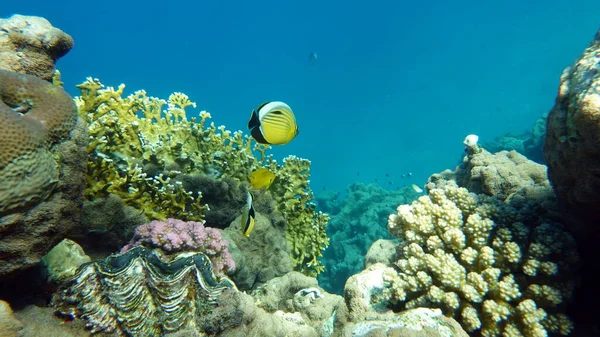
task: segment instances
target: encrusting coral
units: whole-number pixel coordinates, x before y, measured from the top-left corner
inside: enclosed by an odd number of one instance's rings
[[[572,295],[574,269],[578,259],[573,238],[556,225],[544,222],[524,225],[518,211],[489,196],[473,194],[450,183],[442,188],[435,188],[410,205],[399,205],[397,214],[390,215],[388,226],[392,235],[402,239],[399,250],[398,272],[385,272],[384,278],[389,284],[384,296],[405,308],[426,307],[437,307],[458,319],[468,332],[478,332],[481,336],[532,337],[541,337],[551,333],[566,335],[572,330],[572,322],[560,311]]]
[[[148,96],[143,89],[123,98],[124,84],[117,88],[105,87],[96,79],[89,79],[78,87],[81,91],[81,96],[76,98],[79,113],[89,124],[89,144],[88,181],[85,198],[92,200],[113,194],[119,196],[126,204],[139,210],[151,220],[164,220],[168,218],[176,218],[188,221],[202,221],[209,208],[202,200],[202,187],[187,182],[204,181],[197,177],[209,177],[214,180],[236,181],[240,184],[247,184],[246,180],[249,173],[260,167],[267,167],[277,176],[268,192],[277,203],[277,209],[284,215],[287,226],[287,242],[291,249],[297,269],[309,274],[316,274],[322,270],[318,259],[328,243],[325,230],[328,218],[325,214],[316,211],[312,201],[314,197],[308,185],[310,161],[292,156],[285,158],[282,165],[266,154],[267,147],[257,144],[253,147],[252,139],[240,131],[231,132],[223,126],[207,125],[211,115],[205,111],[200,112],[199,119],[186,117],[186,108],[197,106],[183,93],[173,93],[167,101]],[[241,195],[232,197],[242,200],[245,193]],[[261,154],[256,158],[253,151]]]

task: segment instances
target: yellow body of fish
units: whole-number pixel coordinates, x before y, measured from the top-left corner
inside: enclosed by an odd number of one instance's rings
[[[271,185],[275,179],[275,174],[269,170],[265,168],[261,168],[252,172],[248,177],[249,182],[254,190],[264,189],[268,189]]]
[[[287,144],[297,136],[299,132],[294,113],[286,103],[275,101],[273,102],[267,102],[262,104],[257,108],[252,111],[251,117],[248,123],[248,128],[253,138],[259,143],[263,144],[280,145]]]

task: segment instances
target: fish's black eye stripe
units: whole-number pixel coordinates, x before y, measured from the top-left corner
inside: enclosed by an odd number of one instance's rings
[[[264,137],[259,127],[255,127],[250,130],[251,134],[251,135],[258,143],[265,144],[270,144]]]

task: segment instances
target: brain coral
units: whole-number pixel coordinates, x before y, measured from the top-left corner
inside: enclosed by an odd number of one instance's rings
[[[457,319],[467,331],[485,336],[514,336],[537,337],[545,336],[549,333],[568,334],[572,329],[572,322],[561,312],[565,302],[571,298],[574,284],[573,274],[577,259],[574,239],[556,225],[542,222],[528,226],[522,223],[518,212],[489,196],[473,194],[450,183],[442,188],[430,190],[430,195],[421,197],[410,205],[399,205],[397,214],[390,215],[388,227],[393,235],[402,239],[399,258],[396,264],[398,271],[388,271],[384,277],[390,286],[386,296],[405,308],[426,307],[438,307]]]
[[[74,102],[63,89],[36,77],[0,70],[0,239],[0,275],[16,273],[37,263],[78,221],[81,210],[81,200],[85,178],[86,153],[85,148],[87,137],[83,121],[78,118]]]
[[[51,191],[58,179],[58,170],[56,162],[49,150],[54,144],[67,136],[76,123],[77,119],[77,113],[75,105],[71,98],[63,89],[36,77],[0,70],[0,214],[11,208],[21,207],[32,201],[44,199]]]

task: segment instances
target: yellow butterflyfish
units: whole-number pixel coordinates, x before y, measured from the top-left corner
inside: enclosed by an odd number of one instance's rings
[[[297,136],[299,132],[294,113],[286,103],[277,101],[267,102],[262,104],[252,111],[251,117],[248,123],[248,128],[252,137],[259,143],[263,144],[280,145],[287,144]]]

